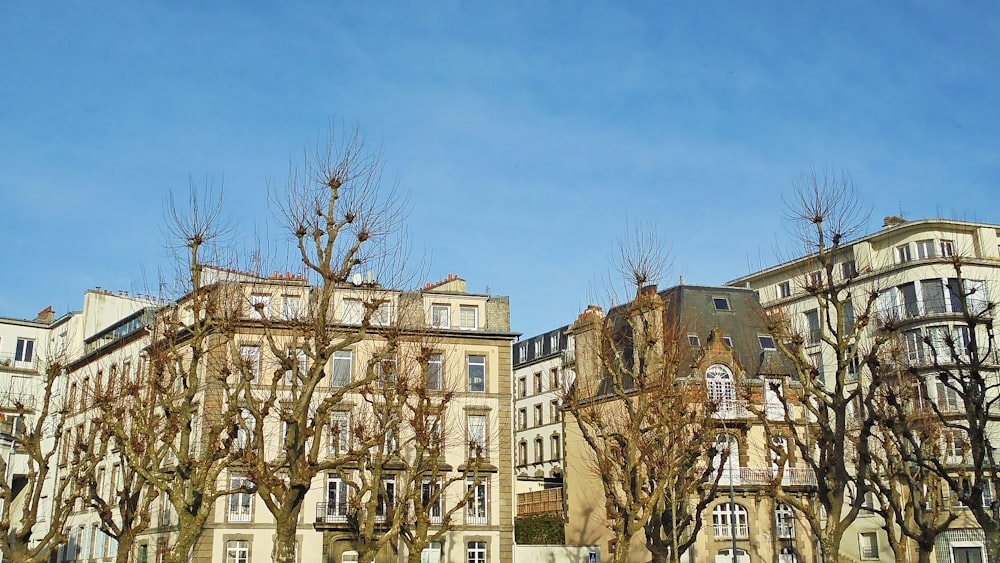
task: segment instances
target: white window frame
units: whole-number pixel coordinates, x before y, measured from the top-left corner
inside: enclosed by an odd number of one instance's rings
[[[910,244],[906,243],[895,247],[894,252],[897,264],[901,264],[906,263],[912,261],[912,254]]]
[[[344,479],[338,474],[327,474],[326,499],[326,512],[324,516],[324,521],[328,523],[340,523],[347,522],[348,512],[348,498],[349,494],[348,485]]]
[[[227,522],[237,522],[244,523],[252,521],[253,511],[253,502],[254,494],[246,492],[238,492],[229,494],[227,516]],[[238,487],[249,486],[250,482],[245,474],[237,472],[230,472],[230,488],[234,489]]]
[[[384,299],[373,312],[371,318],[371,326],[388,326],[392,324],[393,318],[392,316],[393,312],[392,302]]]
[[[20,337],[16,339],[15,355],[14,360],[16,364],[32,364],[34,359],[35,339]]]
[[[443,304],[437,303],[431,305],[430,318],[431,316],[431,326],[435,328],[446,329],[451,329],[450,317],[451,307],[449,304]]]
[[[459,305],[460,320],[459,318],[460,325],[459,328],[463,330],[477,330],[479,326],[479,307],[476,305]],[[467,314],[471,312],[472,317],[470,324]]]
[[[364,317],[365,306],[362,300],[357,298],[344,298],[342,302],[341,319],[341,323],[349,325],[360,325]]]
[[[485,393],[487,390],[487,357],[483,354],[468,354],[467,359],[468,387],[469,392]],[[474,368],[481,369],[481,381],[477,384],[474,372]],[[477,360],[481,357],[481,361]]]
[[[467,544],[467,554],[466,563],[486,563],[488,555],[487,542],[483,541],[469,541]]]
[[[428,356],[427,376],[426,385],[427,389],[438,391],[442,390],[444,385],[443,354],[439,353],[433,353]]]
[[[776,295],[778,299],[782,299],[787,298],[791,296],[791,285],[790,281],[784,281],[776,284]]]
[[[284,320],[294,320],[299,319],[302,315],[302,297],[299,295],[282,295],[282,316]]]
[[[916,258],[919,260],[932,258],[936,257],[934,240],[926,239],[928,240],[920,240],[915,242],[916,250]]]
[[[736,503],[731,503],[727,501],[718,505],[713,509],[712,514],[714,533],[714,539],[732,539],[734,526],[737,539],[745,539],[749,537],[749,514],[746,508],[740,504]],[[735,519],[735,526],[732,524]]]
[[[425,480],[421,485],[421,508],[427,510],[430,522],[434,524],[440,523],[442,519],[442,512],[444,492],[442,490],[442,484],[438,479],[437,481]],[[431,498],[437,494],[437,498],[432,501]]]
[[[260,345],[240,345],[240,357],[243,364],[249,371],[249,380],[253,381],[258,379],[260,375],[262,362],[261,349]]]
[[[389,514],[389,507],[395,507],[397,498],[396,492],[396,480],[395,476],[388,476],[383,478],[382,482],[382,486],[378,491],[378,502],[376,508],[376,519],[383,522]]]
[[[353,350],[338,350],[333,353],[332,359],[331,380],[330,384],[334,387],[339,387],[347,385],[353,381],[353,373],[354,369]],[[346,370],[346,380],[343,376]]]
[[[945,239],[941,239],[940,242],[940,257],[951,257],[955,255],[954,241]]]
[[[350,451],[351,439],[351,433],[350,428],[351,420],[350,411],[335,411],[331,413],[330,434],[330,453],[337,455],[343,455]]]
[[[488,423],[488,415],[484,414],[471,414],[467,416],[467,434],[468,454],[470,458],[474,458],[478,457],[484,459],[489,458]]]
[[[489,478],[480,478],[478,485],[475,479],[469,478],[466,484],[466,490],[469,495],[468,501],[466,505],[466,524],[471,525],[489,525],[489,500],[488,496],[489,490]]]
[[[232,539],[226,541],[226,563],[248,563],[249,561],[250,542],[248,540],[240,539]]]
[[[859,554],[863,560],[875,560],[879,559],[879,542],[877,532],[871,531],[873,532],[861,532],[858,534],[859,548]]]
[[[258,320],[270,317],[270,308],[272,296],[269,294],[251,294],[250,299],[250,304],[249,319]],[[261,306],[259,311],[257,305]]]

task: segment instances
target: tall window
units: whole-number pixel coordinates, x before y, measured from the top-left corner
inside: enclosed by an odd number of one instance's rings
[[[331,523],[336,522],[346,522],[349,507],[348,496],[348,485],[339,475],[329,474],[327,482],[327,502],[325,514],[327,522]]]
[[[391,511],[395,507],[396,491],[396,482],[394,477],[388,477],[382,480],[382,485],[378,492],[378,504],[376,508],[376,517],[384,520],[386,517],[391,515]]]
[[[421,504],[426,511],[431,521],[436,523],[441,521],[442,509],[442,501],[441,497],[443,494],[440,481],[424,481],[421,487]]]
[[[776,294],[778,299],[786,298],[791,296],[791,287],[789,281],[780,282],[777,286]]]
[[[350,443],[350,413],[345,411],[337,411],[332,414],[332,418],[330,430],[331,434],[330,449],[331,453],[340,454],[344,454],[349,451]]]
[[[908,262],[912,260],[912,256],[911,251],[909,244],[905,244],[896,247],[895,249],[896,263],[904,263]]]
[[[450,313],[451,309],[450,305],[444,304],[431,304],[431,326],[435,328],[441,328],[445,329],[450,328]]]
[[[775,510],[776,534],[778,539],[794,539],[794,514],[792,509],[788,505],[782,504],[778,504]]]
[[[937,314],[946,312],[945,295],[943,281],[940,279],[927,279],[920,282],[922,302],[923,301],[924,314]]]
[[[391,324],[392,320],[392,303],[388,301],[382,301],[373,312],[371,319],[371,324],[375,326],[387,326]]]
[[[432,354],[428,357],[427,376],[426,386],[429,390],[441,390],[443,387],[443,358],[442,354]]]
[[[540,426],[544,423],[543,416],[543,406],[540,404],[536,404],[534,407],[534,426]]]
[[[717,434],[714,443],[713,468],[720,469],[723,473],[722,482],[727,483],[739,469],[739,447],[737,439],[733,436],[728,434]]]
[[[742,505],[731,503],[725,503],[715,507],[712,512],[714,531],[714,535],[716,539],[732,539],[734,531],[737,538],[745,538],[749,536],[748,512]]]
[[[348,385],[353,380],[353,352],[350,350],[336,350],[333,355],[333,363],[331,385],[337,387]]]
[[[285,320],[294,320],[299,318],[301,314],[301,297],[296,295],[284,295],[282,303],[282,315]]]
[[[935,255],[935,245],[933,240],[922,240],[916,242],[916,249],[917,259],[922,259],[933,258]]]
[[[468,367],[469,390],[475,392],[486,392],[486,356],[482,355],[470,355],[467,357]]]
[[[479,310],[478,306],[468,305],[460,305],[459,309],[460,315],[460,329],[473,330],[478,329],[479,319]]]
[[[228,540],[226,544],[226,563],[249,563],[249,542],[246,540]]]
[[[469,495],[469,499],[466,509],[466,524],[484,525],[488,524],[488,481],[484,479],[477,483],[475,479],[467,479],[467,491]]]
[[[950,240],[940,240],[940,255],[943,257],[949,257],[954,256],[954,242]]]
[[[552,459],[557,461],[561,459],[561,439],[560,435],[556,434],[551,437],[551,453]]]
[[[520,465],[525,465],[529,464],[527,443],[522,440],[519,444],[519,451],[518,449],[519,457],[518,457]]]
[[[719,406],[720,410],[731,405],[736,398],[736,392],[732,373],[729,368],[721,364],[713,364],[708,369],[705,376],[708,394],[708,400],[713,404]]]
[[[228,522],[250,522],[252,518],[252,507],[253,493],[248,491],[252,484],[243,473],[233,473],[230,476],[230,489],[247,488],[248,490],[240,492],[236,492],[229,495]]]
[[[294,351],[290,350],[287,351],[288,357],[295,361],[294,368],[286,370],[285,377],[285,384],[290,385],[306,377],[309,366],[307,352],[301,348]]]
[[[819,342],[821,333],[820,326],[820,319],[818,310],[813,309],[804,313],[806,321],[807,335],[807,344],[815,344]]]
[[[246,449],[252,442],[253,436],[255,432],[256,423],[256,419],[253,413],[249,410],[245,408],[239,408],[240,417],[239,424],[237,431],[236,445],[237,449],[242,450]]]
[[[534,454],[536,463],[540,463],[544,461],[544,454],[543,441],[541,437],[539,437],[534,440]]]
[[[519,429],[524,431],[527,427],[527,408],[520,408],[518,412]]]
[[[487,430],[487,416],[483,415],[469,415],[467,420],[468,430],[469,458],[484,458],[488,457]]]
[[[539,373],[535,373],[533,378],[534,384],[534,390],[535,394],[541,394],[543,387],[542,379],[542,375],[539,371]]]
[[[243,365],[243,374],[250,380],[254,380],[258,378],[260,374],[261,364],[261,351],[259,346],[248,345],[240,346],[240,355]]]
[[[387,385],[395,385],[397,374],[397,360],[395,356],[389,356],[379,361],[377,365],[377,383],[379,387]]]
[[[478,541],[472,541],[467,544],[467,563],[486,563],[487,559],[487,546],[486,542]]]

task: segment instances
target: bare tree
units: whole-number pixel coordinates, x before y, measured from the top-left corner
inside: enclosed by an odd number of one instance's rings
[[[810,499],[789,493],[778,478],[774,488],[776,501],[793,507],[805,520],[820,543],[822,562],[838,563],[843,535],[862,510],[872,477],[872,453],[870,447],[875,418],[869,415],[880,383],[877,373],[879,363],[878,350],[889,336],[875,324],[878,289],[854,282],[852,272],[838,267],[844,259],[841,245],[860,230],[866,219],[848,176],[812,171],[796,185],[793,199],[786,204],[791,230],[806,251],[802,275],[803,286],[816,306],[797,319],[780,310],[771,312],[770,327],[780,351],[791,361],[802,388],[801,404],[806,413],[805,421],[792,419],[789,407],[781,424],[790,431],[791,446],[817,477],[817,491]],[[776,457],[789,455],[772,444]]]
[[[5,431],[0,446],[7,450],[0,458],[0,548],[4,559],[16,563],[42,563],[49,560],[52,553],[69,539],[64,532],[64,524],[86,490],[79,470],[90,463],[93,457],[81,428],[67,429],[65,403],[60,393],[64,374],[63,351],[53,351],[52,357],[40,359],[41,368],[25,387],[10,384],[5,400],[7,407],[3,421],[10,425]]]
[[[644,532],[645,546],[655,561],[676,560],[695,540],[702,523],[701,513],[714,496],[721,470],[710,463],[715,454],[712,412],[703,385],[688,383],[679,372],[683,359],[678,347],[679,328],[665,320],[666,303],[652,285],[665,268],[664,251],[655,238],[639,231],[633,241],[623,243],[618,269],[634,293],[632,301],[610,310],[606,318],[597,307],[587,310],[570,330],[576,339],[577,376],[564,401],[592,460],[591,470],[603,485],[604,501],[615,549],[612,561],[627,561],[635,535]]]

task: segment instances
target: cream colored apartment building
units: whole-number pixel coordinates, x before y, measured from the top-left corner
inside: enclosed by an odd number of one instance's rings
[[[954,263],[960,257],[966,288],[977,289],[969,298],[969,307],[985,307],[1000,290],[1000,225],[940,219],[908,220],[887,216],[881,230],[841,245],[834,256],[835,274],[846,280],[861,293],[878,291],[877,307],[880,317],[893,319],[901,333],[904,364],[924,378],[923,400],[935,402],[943,411],[958,408],[956,400],[942,386],[935,383],[931,345],[943,346],[945,335],[954,335],[956,342],[969,341],[957,296],[959,289]],[[820,329],[816,300],[805,290],[814,280],[814,262],[806,256],[731,281],[728,285],[753,289],[765,309],[780,309],[789,316],[806,335],[807,351],[822,370],[832,370],[834,361],[814,337]],[[935,549],[936,562],[944,563],[986,560],[982,533],[968,511],[958,510],[960,516],[950,530],[938,537]],[[895,561],[878,517],[868,512],[857,519],[853,531],[845,535],[842,552],[853,561]],[[991,318],[978,337],[983,343],[993,336],[995,323]]]
[[[466,293],[466,281],[452,276],[414,292],[381,288],[371,280],[358,278],[336,289],[330,327],[349,334],[361,321],[367,303],[376,292],[379,304],[372,317],[367,337],[334,354],[325,370],[325,385],[334,386],[361,376],[392,330],[418,336],[420,345],[430,351],[428,374],[434,373],[435,381],[427,386],[451,397],[439,417],[442,435],[450,438],[443,462],[445,469],[458,476],[475,454],[481,476],[479,483],[457,479],[443,495],[442,506],[430,507],[432,523],[439,522],[448,503],[469,494],[470,501],[455,513],[445,536],[421,554],[424,561],[510,562],[513,550],[513,521],[512,374],[509,304],[506,297]],[[219,269],[206,274],[206,282],[237,287],[243,302],[241,328],[235,338],[240,362],[255,365],[260,374],[274,373],[279,367],[262,338],[261,323],[294,320],[310,307],[312,287],[300,277],[292,275],[261,276]],[[347,563],[359,560],[351,525],[352,491],[339,472],[324,472],[313,479],[297,528],[296,559],[301,562]],[[270,561],[274,538],[274,518],[256,494],[237,493],[219,500],[193,553],[193,562],[248,563]],[[142,368],[156,311],[142,310],[86,340],[86,352],[71,367],[68,379],[77,423],[82,425],[93,405],[86,403],[86,389],[114,374]],[[94,512],[79,506],[66,529],[70,540],[58,555],[60,561],[108,561],[118,547],[98,530]],[[154,563],[159,550],[168,546],[177,530],[177,519],[168,502],[156,501],[149,530],[141,536],[134,550],[136,563]],[[331,453],[349,443],[355,428],[364,421],[364,404],[378,397],[351,396],[343,398],[334,415],[341,431],[337,437],[327,436]],[[99,470],[99,484],[110,494],[121,474],[120,459],[110,454]],[[406,561],[406,548],[402,543],[380,552],[377,561]],[[224,488],[244,478],[236,464],[222,473],[219,486]],[[281,434],[277,426],[262,433],[276,441]],[[320,398],[328,390],[318,389]]]
[[[717,493],[703,513],[701,529],[693,546],[681,556],[686,563],[744,563],[755,562],[802,563],[814,560],[813,542],[804,524],[787,505],[778,504],[766,493],[780,472],[767,439],[785,440],[781,445],[786,452],[789,444],[776,421],[770,435],[756,413],[766,409],[769,419],[784,420],[784,407],[775,401],[774,389],[783,389],[792,397],[799,384],[791,377],[792,369],[779,357],[764,321],[764,315],[753,292],[742,288],[681,285],[659,292],[666,335],[677,332],[681,352],[676,374],[693,387],[692,398],[716,405],[712,429],[717,452],[711,463],[720,470]],[[567,545],[597,547],[606,562],[616,548],[606,513],[603,487],[595,469],[594,454],[584,441],[570,411],[565,418],[566,451],[565,472]],[[574,369],[577,380],[602,377],[595,356],[598,339],[608,330],[606,320],[618,314],[614,308],[607,316],[594,306],[567,330],[575,342],[575,353],[567,356],[567,368]],[[794,495],[808,495],[815,487],[815,476],[792,451],[780,474],[785,490]],[[629,562],[649,561],[650,555],[645,548],[642,531],[631,539]],[[793,419],[802,415],[795,409]]]

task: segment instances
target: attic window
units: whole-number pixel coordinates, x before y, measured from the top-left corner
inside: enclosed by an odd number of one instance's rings
[[[775,350],[776,348],[774,338],[768,335],[759,335],[758,338],[760,345],[763,350]]]
[[[731,338],[728,336],[723,336],[722,339],[725,345],[731,348],[733,347],[733,343]]]
[[[714,306],[716,310],[723,311],[727,311],[731,310],[730,305],[726,297],[713,297]]]
[[[694,334],[691,334],[687,335],[688,344],[694,346],[700,346],[700,340],[698,335]]]

